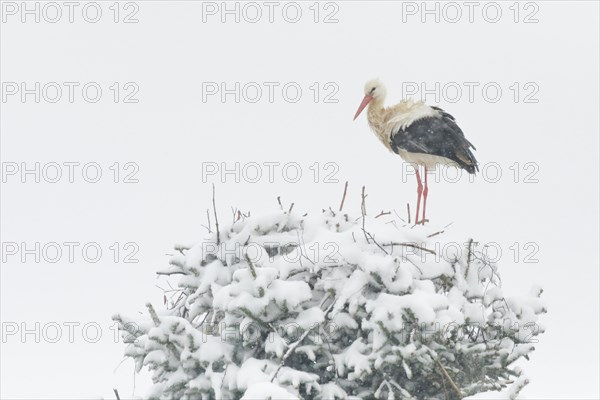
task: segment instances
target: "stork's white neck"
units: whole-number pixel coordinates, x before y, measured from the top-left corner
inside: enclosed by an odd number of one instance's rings
[[[374,108],[384,108],[384,106],[385,96],[377,96],[379,97],[374,97],[372,101],[369,104],[369,109]]]
[[[381,142],[391,151],[389,136],[389,132],[385,132],[387,131],[385,124],[385,109],[383,106],[383,101],[380,99],[375,99],[371,101],[368,107],[367,113],[367,117],[369,125],[372,130]]]

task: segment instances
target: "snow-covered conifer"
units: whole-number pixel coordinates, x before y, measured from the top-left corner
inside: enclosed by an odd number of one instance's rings
[[[127,344],[126,355],[135,360],[137,370],[147,367],[152,371],[153,387],[148,398],[185,399],[454,399],[488,391],[503,390],[513,398],[528,381],[515,363],[535,350],[532,343],[543,330],[537,317],[545,311],[538,288],[523,298],[504,297],[497,265],[478,252],[467,237],[461,251],[450,256],[436,252],[436,243],[443,243],[445,233],[435,234],[428,227],[411,226],[388,214],[376,217],[352,216],[328,209],[310,216],[279,210],[268,214],[244,217],[207,234],[194,245],[178,245],[168,268],[159,272],[176,285],[177,291],[165,297],[166,307],[148,306],[145,318],[116,315]]]

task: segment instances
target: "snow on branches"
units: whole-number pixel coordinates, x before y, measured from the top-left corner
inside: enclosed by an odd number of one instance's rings
[[[426,227],[404,225],[389,215],[355,218],[329,209],[315,215],[302,215],[281,209],[269,214],[251,217],[238,214],[238,220],[209,233],[194,246],[177,246],[178,254],[171,259],[170,267],[158,273],[177,280],[177,289],[171,291],[166,310],[157,311],[149,304],[147,318],[115,315],[127,344],[126,355],[134,359],[138,371],[147,366],[152,372],[154,386],[148,398],[188,399],[455,399],[487,391],[508,389],[513,398],[528,381],[514,363],[534,351],[533,343],[542,330],[537,317],[545,311],[539,290],[520,298],[504,298],[496,265],[467,242],[462,252],[443,256],[434,250],[444,234],[430,235]]]

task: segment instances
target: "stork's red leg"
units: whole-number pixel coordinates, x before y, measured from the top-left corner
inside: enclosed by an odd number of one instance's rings
[[[423,186],[421,180],[421,178],[419,172],[419,168],[417,165],[415,168],[416,174],[417,184],[418,182],[417,193],[418,197],[417,198],[417,203],[415,220],[415,224],[419,223],[418,217],[419,217],[420,206],[422,193],[423,191]]]
[[[425,165],[424,170],[424,179],[425,185],[424,183],[423,198],[423,213],[422,222],[423,226],[425,224],[426,212],[426,208],[428,192],[427,173],[427,168]]]

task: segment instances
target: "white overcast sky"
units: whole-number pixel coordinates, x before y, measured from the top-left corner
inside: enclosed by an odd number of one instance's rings
[[[220,11],[221,3],[142,1],[126,3],[98,2],[102,14],[95,24],[95,4],[76,3],[71,24],[67,4],[38,2],[40,22],[22,10],[22,2],[2,2],[0,79],[3,83],[1,108],[2,220],[1,315],[2,325],[1,398],[112,398],[113,386],[125,397],[134,393],[133,362],[123,359],[124,344],[116,340],[111,315],[117,312],[138,313],[148,300],[160,308],[162,297],[154,271],[165,266],[173,244],[200,238],[214,182],[222,222],[231,219],[231,206],[256,213],[277,208],[276,197],[308,213],[339,204],[345,180],[349,181],[347,210],[358,214],[360,187],[367,186],[369,212],[394,209],[404,216],[407,201],[414,205],[415,183],[400,160],[381,145],[369,129],[364,116],[353,122],[352,117],[363,96],[364,81],[377,76],[388,85],[388,104],[395,103],[412,88],[439,90],[425,99],[451,112],[477,149],[476,156],[486,171],[473,180],[431,182],[428,206],[432,229],[450,224],[451,237],[498,244],[503,253],[499,262],[505,293],[526,294],[534,283],[542,286],[549,311],[541,320],[547,329],[525,369],[531,380],[522,398],[598,399],[599,262],[598,258],[599,8],[597,1],[559,1],[478,3],[470,10],[462,1],[449,8],[438,2],[439,14],[422,14],[422,2],[367,2],[297,3],[302,13],[294,24],[296,6],[281,1],[274,6],[271,24],[268,6],[258,2],[262,15],[255,23],[256,7],[239,3],[240,21]],[[236,183],[233,175],[202,177],[208,162],[231,169],[238,163],[253,178],[255,162],[262,166],[262,180]],[[239,81],[241,98],[207,94],[223,82],[232,90]],[[38,263],[21,245],[31,249],[38,243],[47,250]],[[102,250],[101,260],[92,264],[81,255],[85,244],[91,258],[96,247]],[[148,376],[137,377],[135,394],[142,395],[148,386]],[[89,100],[99,85],[103,93],[96,103],[87,102],[81,91],[85,84]],[[22,168],[34,169],[37,162],[42,175],[38,184],[33,173],[22,176]],[[90,181],[99,165],[102,175],[96,184],[81,177],[83,164]],[[273,182],[269,182],[266,163],[277,162]],[[61,166],[62,179],[53,184],[56,163]],[[72,263],[65,242],[76,242]],[[290,182],[298,165],[303,175],[297,183]],[[52,264],[56,247],[57,242],[64,254]],[[40,103],[35,103],[35,83],[40,82]],[[138,263],[122,262],[131,251]],[[63,336],[50,343],[59,325]],[[297,87],[303,90],[297,102],[292,102]],[[258,85],[263,96],[253,103]],[[59,86],[63,96],[52,104]],[[69,182],[69,164],[74,170],[73,182]],[[73,89],[73,102],[69,102],[69,84]],[[98,327],[102,337],[92,343]],[[21,97],[23,88],[34,92]]]

